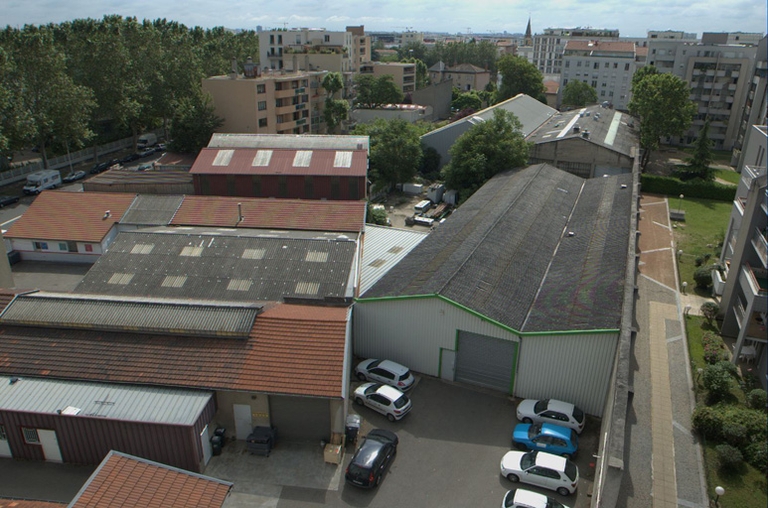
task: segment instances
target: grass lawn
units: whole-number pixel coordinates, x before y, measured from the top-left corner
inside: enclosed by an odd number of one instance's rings
[[[680,200],[670,196],[669,201],[670,208],[680,208],[686,212],[686,221],[675,223],[676,227],[673,232],[677,249],[683,251],[678,267],[680,280],[688,282],[689,291],[695,291],[703,296],[710,296],[710,290],[702,291],[693,289],[695,285],[693,275],[696,268],[695,261],[697,257],[702,257],[709,254],[710,258],[705,264],[710,265],[718,260],[732,209],[732,202],[727,202],[693,198]]]
[[[723,164],[730,164],[732,153],[731,151],[721,150],[712,150],[713,162]],[[695,152],[695,147],[674,147],[690,156],[692,156]]]
[[[714,486],[722,486],[725,490],[725,494],[719,500],[722,508],[737,508],[760,507],[768,506],[768,483],[765,476],[758,470],[745,462],[738,471],[724,471],[719,466],[715,446],[719,443],[704,442],[703,448],[708,490],[711,500],[715,497]],[[697,369],[706,367],[703,357],[704,352],[701,339],[706,331],[717,332],[716,326],[708,324],[704,318],[699,316],[687,316],[686,321],[686,328],[689,352],[692,364],[696,385],[696,395],[697,403],[703,403],[706,393],[697,374]],[[744,396],[739,385],[735,383],[732,389],[733,399],[743,403]]]
[[[742,175],[734,171],[721,169],[716,169],[716,177],[720,179],[733,184],[737,186]]]

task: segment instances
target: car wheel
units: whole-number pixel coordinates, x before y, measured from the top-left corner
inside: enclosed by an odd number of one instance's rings
[[[375,481],[375,485],[377,486],[380,485],[381,481],[381,476],[378,476]]]
[[[363,405],[363,399],[359,397],[358,397],[356,398],[355,399],[355,403],[359,405]]]
[[[522,423],[529,424],[533,423],[532,422],[532,419],[528,417],[524,417],[522,420]]]
[[[395,422],[396,419],[395,419],[394,415],[390,414],[387,414],[387,419],[391,422]]]
[[[361,372],[356,374],[359,381],[363,382],[367,379],[365,374]]]
[[[567,496],[571,494],[568,489],[567,489],[564,487],[560,487],[557,489],[557,493],[562,496]]]
[[[507,479],[512,482],[515,483],[519,482],[519,477],[516,475],[512,473],[511,473],[507,475]]]

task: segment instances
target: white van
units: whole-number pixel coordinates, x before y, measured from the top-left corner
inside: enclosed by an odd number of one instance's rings
[[[154,146],[157,142],[157,136],[153,133],[145,133],[139,137],[137,144],[138,149],[142,149]]]
[[[57,170],[42,170],[29,174],[27,177],[26,185],[22,188],[25,195],[38,194],[44,190],[58,187],[62,182],[60,172]]]

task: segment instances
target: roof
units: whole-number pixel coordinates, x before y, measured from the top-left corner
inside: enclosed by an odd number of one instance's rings
[[[519,171],[505,171],[493,177],[366,293],[365,298],[440,295],[517,331],[550,331],[615,329],[619,327],[630,227],[630,215],[632,196],[632,174],[586,180],[542,163]]]
[[[186,169],[134,171],[123,169],[111,169],[105,172],[95,175],[83,182],[83,187],[86,192],[93,192],[105,188],[112,188],[121,189],[128,185],[141,186],[154,186],[160,188],[167,186],[181,187],[186,186],[192,186],[193,180],[188,168],[192,166],[192,160]]]
[[[210,337],[247,337],[260,308],[256,304],[182,301],[165,300],[154,298],[123,299],[64,293],[37,292],[17,296],[0,314],[0,322],[18,325],[27,325],[60,328],[85,328],[103,331],[141,331],[148,333],[179,335],[198,335]]]
[[[533,452],[537,454],[536,455],[535,464],[552,469],[560,471],[565,471],[566,459],[560,456],[544,452]]]
[[[77,292],[96,294],[137,297],[149,294],[158,298],[253,302],[260,301],[278,301],[284,298],[299,298],[316,300],[352,298],[353,284],[352,274],[357,248],[356,241],[338,233],[314,233],[175,227],[121,232],[104,255],[100,257],[77,286]]]
[[[543,82],[543,83],[545,87],[547,95],[548,94],[554,94],[558,93],[559,87],[560,85],[558,81],[552,80],[547,80]]]
[[[242,391],[335,398],[341,397],[344,392],[343,379],[348,313],[348,307],[313,306],[277,303],[257,316],[247,340],[194,337],[179,337],[141,333],[113,332],[107,334],[91,330],[56,329],[0,324],[1,374],[15,376],[203,389],[212,390]]]
[[[362,295],[403,258],[423,240],[428,236],[427,232],[371,225],[365,226],[365,233],[363,237],[361,276],[359,287],[359,294]]]
[[[14,499],[0,498],[0,508],[62,508],[67,506],[67,504],[63,503],[44,501],[21,499]]]
[[[427,70],[430,72],[443,72],[446,68],[446,66],[443,61],[439,61],[436,63]]]
[[[145,387],[115,384],[67,381],[23,377],[19,378],[0,376],[0,410],[40,414],[64,414],[74,417],[82,417],[172,425],[193,426],[214,395],[210,392],[167,388]]]
[[[291,149],[310,150],[317,149],[340,150],[369,150],[369,136],[329,135],[315,135],[267,134],[246,134],[214,133],[208,145],[209,148],[216,148]]]
[[[445,69],[446,72],[469,73],[475,74],[482,73],[489,73],[489,71],[480,67],[467,63],[463,63],[455,66],[452,66]]]
[[[168,225],[184,199],[184,195],[168,195],[142,194],[137,196],[123,216],[119,223],[123,224],[146,225]]]
[[[72,508],[100,508],[106,506],[131,506],[147,508],[185,508],[191,506],[202,508],[221,508],[232,489],[232,483],[190,472],[112,450],[104,459],[68,506]]]
[[[207,196],[186,196],[177,211],[170,224],[187,226],[191,225],[233,228],[248,228],[348,232],[359,233],[365,225],[366,201],[345,201],[282,199],[250,198]],[[238,217],[238,209],[242,215]]]
[[[630,56],[634,55],[635,49],[635,42],[619,41],[589,40],[567,40],[564,48],[564,52],[573,51],[588,51],[593,56],[606,56],[600,54],[611,53],[630,53]]]
[[[121,219],[123,214],[135,199],[134,194],[101,193],[80,193],[48,190],[42,192],[32,203],[20,219],[13,224],[5,234],[5,238],[18,238],[38,240],[50,240],[90,242],[95,243],[101,242],[107,234]]]
[[[550,118],[526,139],[536,144],[557,142],[565,140],[577,139],[587,143],[594,144],[629,157],[634,157],[634,148],[639,147],[639,121],[630,115],[597,105],[586,107],[558,114]],[[578,126],[580,131],[574,132],[573,126]],[[589,137],[584,137],[586,131]],[[568,158],[562,155],[563,160]]]
[[[342,176],[365,177],[367,173],[368,162],[366,149],[349,150],[298,149],[281,149],[221,148],[203,148],[190,171],[191,174],[253,175],[320,176]]]

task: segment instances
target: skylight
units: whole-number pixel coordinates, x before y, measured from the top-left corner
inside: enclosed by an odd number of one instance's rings
[[[114,273],[107,282],[110,284],[114,284],[125,285],[129,284],[132,279],[134,275],[133,273]]]
[[[309,167],[311,160],[313,152],[305,150],[298,150],[295,154],[293,164],[294,167]]]
[[[130,252],[133,254],[150,254],[154,248],[154,244],[135,244]]]
[[[245,259],[263,259],[266,253],[266,249],[261,249],[245,248],[241,258]]]
[[[166,287],[179,288],[183,286],[187,279],[187,276],[166,276],[161,284],[162,287]]]
[[[234,150],[219,150],[217,153],[212,165],[217,166],[228,166],[234,154]]]
[[[184,246],[179,256],[196,257],[201,257],[202,252],[203,248],[195,246]]]
[[[319,291],[319,282],[298,282],[296,286],[295,294],[312,295],[317,295]]]
[[[316,251],[308,251],[305,258],[305,261],[310,262],[328,262],[328,252]]]
[[[341,167],[347,168],[351,167],[352,159],[352,151],[336,151],[334,161],[334,167],[340,168]]]
[[[252,280],[240,279],[231,279],[228,284],[227,290],[240,291],[248,291],[252,284]]]
[[[273,152],[273,150],[258,150],[252,162],[252,166],[256,166],[263,167],[269,166]]]

